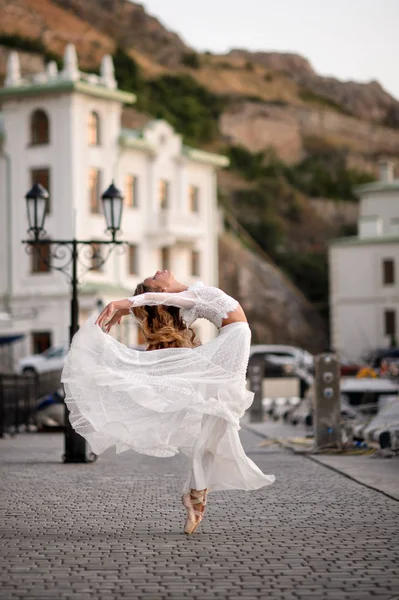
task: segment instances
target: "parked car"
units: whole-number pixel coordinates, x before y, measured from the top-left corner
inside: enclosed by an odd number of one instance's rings
[[[290,367],[293,369],[297,367],[312,371],[314,367],[314,357],[307,351],[297,347],[285,345],[252,345],[250,351],[250,357],[255,354],[263,354],[265,359],[269,362],[279,366],[284,366],[288,372]]]
[[[367,363],[374,369],[379,369],[381,366],[381,362],[388,359],[399,359],[399,348],[394,348],[379,348],[370,353],[367,358]]]
[[[342,377],[347,377],[356,376],[362,368],[365,365],[361,365],[352,361],[350,361],[344,358],[340,358],[340,373]]]
[[[19,373],[34,375],[37,374],[51,371],[62,370],[65,358],[69,350],[69,346],[65,344],[51,347],[42,353],[28,356],[20,360],[17,368]]]
[[[48,394],[41,398],[39,398],[35,413],[35,421],[39,431],[45,431],[51,429],[63,429],[65,422],[65,407],[64,400],[65,396],[64,389],[61,387]]]

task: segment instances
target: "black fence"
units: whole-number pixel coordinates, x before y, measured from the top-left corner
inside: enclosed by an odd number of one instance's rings
[[[29,426],[35,425],[35,413],[39,399],[61,387],[60,379],[61,375],[61,371],[55,371],[36,375],[0,374],[0,439],[6,433],[12,434],[17,432],[22,429],[29,431]]]

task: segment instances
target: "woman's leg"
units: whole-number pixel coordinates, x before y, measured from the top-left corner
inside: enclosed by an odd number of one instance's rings
[[[186,481],[183,490],[183,503],[187,510],[187,517],[185,527],[185,533],[193,533],[197,528],[203,517],[207,501],[207,495],[209,486],[212,479],[212,469],[214,458],[218,444],[226,429],[226,422],[222,419],[208,415],[204,415],[202,422],[202,427],[200,436],[195,445],[190,467]]]
[[[207,491],[206,489],[200,490],[191,489],[189,493],[185,494],[182,498],[183,505],[186,507],[187,515],[184,528],[184,532],[188,534],[194,533],[202,520],[206,505]]]

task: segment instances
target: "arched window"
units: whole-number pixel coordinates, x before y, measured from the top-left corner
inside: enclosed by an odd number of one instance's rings
[[[32,113],[31,118],[31,144],[33,145],[48,144],[50,139],[49,130],[49,121],[46,113],[43,110],[39,109]]]
[[[89,144],[91,146],[95,146],[100,144],[100,119],[98,113],[94,112],[90,112],[88,126],[89,130],[88,132]]]

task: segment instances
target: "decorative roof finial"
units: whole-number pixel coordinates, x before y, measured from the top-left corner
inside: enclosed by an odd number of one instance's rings
[[[64,79],[72,81],[76,81],[80,79],[80,74],[78,66],[78,60],[75,47],[73,44],[69,44],[65,47],[64,56],[64,66],[62,71],[62,75]]]
[[[50,61],[47,65],[46,69],[47,75],[49,79],[53,79],[57,77],[58,73],[58,69],[57,64],[55,61]]]
[[[19,56],[16,51],[11,51],[8,57],[7,66],[7,72],[5,82],[5,87],[10,87],[17,86],[21,84],[21,77]]]
[[[114,72],[114,66],[113,61],[111,55],[105,55],[102,59],[101,64],[100,71],[102,82],[106,87],[114,89],[117,87],[117,83],[115,79]]]

